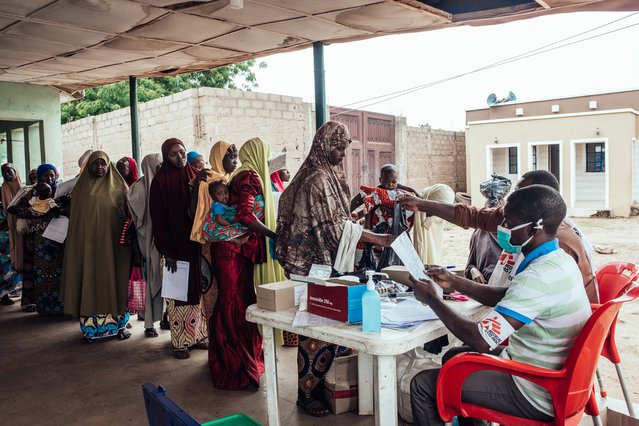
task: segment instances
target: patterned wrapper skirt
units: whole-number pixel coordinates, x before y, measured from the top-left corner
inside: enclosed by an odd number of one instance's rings
[[[208,330],[207,323],[201,297],[199,305],[192,305],[176,306],[174,299],[166,299],[167,305],[167,312],[170,325],[171,337],[171,341],[174,349],[191,347],[198,343],[208,340]]]
[[[83,337],[93,339],[98,339],[117,335],[118,331],[125,328],[130,316],[128,312],[121,315],[107,314],[95,314],[88,316],[80,316],[80,325]]]

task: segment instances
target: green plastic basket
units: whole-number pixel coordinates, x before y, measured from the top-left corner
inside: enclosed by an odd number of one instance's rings
[[[202,426],[263,426],[259,422],[249,416],[242,414],[234,414],[213,420],[212,420],[202,424]]]

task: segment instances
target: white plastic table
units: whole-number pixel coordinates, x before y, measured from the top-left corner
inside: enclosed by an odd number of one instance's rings
[[[274,329],[280,329],[359,350],[358,363],[359,415],[375,415],[375,424],[384,426],[397,425],[398,420],[396,372],[396,355],[402,354],[447,333],[446,328],[440,320],[426,321],[410,331],[395,330],[382,328],[381,332],[373,333],[365,333],[361,331],[361,324],[340,324],[328,326],[306,326],[294,327],[292,323],[297,309],[293,308],[278,312],[260,309],[255,304],[247,307],[246,316],[247,321],[262,324],[265,365],[265,378],[269,426],[280,426],[278,402],[278,389]],[[478,320],[491,309],[473,301],[460,302],[456,301],[447,301],[457,312],[472,320]],[[378,369],[374,370],[375,357]]]

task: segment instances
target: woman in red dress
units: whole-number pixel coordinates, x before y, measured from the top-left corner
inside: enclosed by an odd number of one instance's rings
[[[246,142],[238,152],[242,165],[231,178],[229,204],[237,208],[236,221],[247,227],[251,232],[245,235],[243,241],[212,243],[213,270],[218,286],[218,299],[209,323],[210,336],[209,357],[209,366],[213,383],[216,388],[228,390],[239,390],[251,385],[259,386],[259,380],[264,371],[262,339],[256,325],[245,320],[246,307],[256,302],[255,286],[284,279],[283,271],[273,259],[267,249],[267,239],[275,238],[275,216],[268,168],[269,146],[256,137]]]

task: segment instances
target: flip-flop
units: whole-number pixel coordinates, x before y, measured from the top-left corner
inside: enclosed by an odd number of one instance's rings
[[[322,417],[326,416],[329,412],[328,408],[320,401],[314,398],[304,398],[302,401],[299,397],[296,402],[296,405],[300,406],[306,413],[312,416],[317,417]]]
[[[127,330],[125,329],[121,329],[120,331],[119,329],[117,336],[119,340],[125,340],[131,337],[131,333]]]

